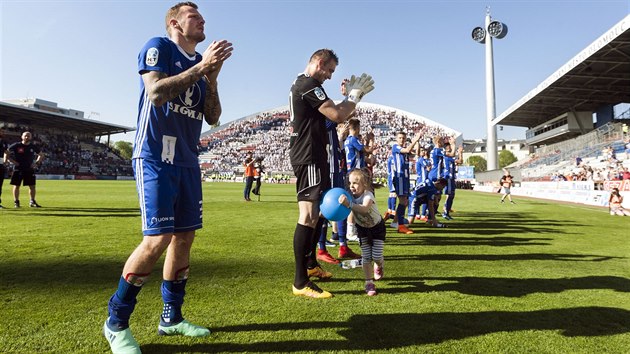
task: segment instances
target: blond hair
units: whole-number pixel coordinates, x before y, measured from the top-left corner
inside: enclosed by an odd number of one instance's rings
[[[371,181],[371,176],[369,170],[366,168],[357,168],[352,170],[348,173],[348,177],[353,174],[355,174],[359,176],[359,180],[360,182],[363,186],[365,190],[374,191],[373,188]]]
[[[170,37],[169,24],[170,20],[177,17],[179,14],[180,9],[185,6],[189,6],[195,8],[193,9],[198,9],[198,7],[195,3],[188,1],[186,2],[182,2],[178,3],[170,8],[167,12],[166,14],[165,21],[166,30]]]

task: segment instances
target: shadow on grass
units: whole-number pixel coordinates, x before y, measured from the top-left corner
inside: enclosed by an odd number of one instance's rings
[[[286,204],[296,204],[296,209],[297,207],[297,200],[276,200],[268,198],[268,199],[261,198],[261,200],[259,200],[252,198],[251,203],[255,204],[256,203],[266,203],[281,204],[279,203]]]
[[[399,233],[394,229],[389,227],[387,229],[387,236],[396,238],[397,236],[408,239],[412,239],[418,235],[447,235],[470,234],[482,236],[526,234],[552,234],[556,235],[561,234],[567,235],[570,233],[560,229],[542,228],[532,228],[521,225],[514,227],[499,227],[491,229],[487,228],[487,226],[474,226],[471,224],[463,224],[465,223],[456,224],[450,223],[446,222],[447,228],[432,228],[427,225],[417,226],[412,225],[408,227],[415,233],[410,235],[406,235]]]
[[[548,279],[540,278],[521,279],[513,278],[454,277],[424,277],[420,278],[410,277],[397,277],[387,279],[387,287],[379,287],[379,293],[419,293],[455,291],[462,294],[482,296],[522,297],[530,294],[543,293],[559,293],[569,290],[589,290],[598,289],[613,290],[619,292],[630,292],[630,279],[612,276],[589,276],[585,277]],[[335,291],[341,295],[344,291]]]
[[[124,253],[119,257],[103,257],[95,254],[92,258],[78,258],[68,255],[64,255],[52,260],[32,259],[26,256],[22,258],[0,262],[1,286],[13,289],[21,289],[26,292],[34,291],[36,292],[49,287],[54,287],[56,291],[62,289],[84,289],[88,287],[104,288],[115,291],[128,254]],[[250,264],[250,260],[237,261],[216,259],[212,261],[197,261],[192,264],[194,284],[200,284],[217,282],[217,279],[232,279],[241,275],[254,276],[259,274],[257,268],[248,267],[246,272],[242,270]],[[151,287],[162,282],[163,259],[160,259],[153,268],[147,285]],[[80,282],[76,280],[77,268],[83,275]],[[343,279],[334,279],[339,282]],[[290,279],[286,283],[290,285]]]
[[[388,263],[394,261],[416,260],[417,261],[504,261],[528,261],[532,260],[551,261],[593,262],[600,262],[615,259],[621,259],[624,257],[618,257],[594,255],[556,254],[531,253],[533,254],[498,254],[494,255],[488,254],[436,254],[414,255],[388,255],[386,258]]]
[[[553,240],[550,238],[538,238],[516,237],[464,237],[448,236],[444,237],[438,236],[424,236],[418,237],[414,235],[405,235],[401,237],[391,237],[387,239],[387,245],[407,245],[430,246],[491,246],[496,247],[519,246],[533,246],[550,245],[550,242],[542,242]]]
[[[438,343],[495,333],[540,330],[558,331],[565,337],[592,336],[606,336],[630,332],[630,311],[616,308],[598,307],[579,307],[575,308],[513,312],[497,311],[458,313],[450,312],[419,314],[385,314],[353,315],[347,321],[255,324],[241,325],[213,328],[214,333],[229,332],[253,332],[250,337],[260,335],[261,340],[253,343],[209,343],[185,345],[150,344],[141,346],[142,352],[159,353],[199,352],[205,353],[216,352],[279,352],[312,351],[369,350],[383,350]],[[279,336],[276,331],[298,331],[301,330],[334,330],[346,340],[292,340],[265,342],[264,338]]]
[[[567,234],[562,227],[576,227],[583,226],[569,221],[540,219],[538,215],[527,213],[508,212],[504,213],[492,212],[463,212],[458,214],[454,214],[454,221],[450,222],[443,219],[438,215],[438,220],[447,224],[447,228],[443,229],[429,228],[429,226],[422,222],[414,222],[410,227],[416,232],[429,232],[439,234],[452,234],[453,232],[464,231],[467,233],[482,235],[490,235],[524,233],[536,233]],[[392,233],[397,233],[392,228]]]
[[[26,216],[30,216],[35,214],[39,217],[119,217],[140,217],[140,212],[139,208],[95,208],[91,207],[87,208],[73,207],[75,208],[61,207],[46,207],[39,209],[13,209],[17,212],[10,215],[13,217]]]

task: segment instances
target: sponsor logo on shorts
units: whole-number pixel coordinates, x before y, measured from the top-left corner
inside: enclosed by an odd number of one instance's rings
[[[156,217],[152,217],[151,220],[151,224],[161,223],[162,222],[169,221],[173,221],[174,219],[174,217],[172,216],[168,217],[159,217],[161,218]]]

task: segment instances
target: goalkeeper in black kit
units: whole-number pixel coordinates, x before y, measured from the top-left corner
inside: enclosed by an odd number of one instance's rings
[[[326,118],[337,123],[342,123],[350,117],[363,96],[373,90],[374,82],[370,75],[364,74],[358,77],[353,75],[346,85],[347,98],[336,105],[327,95],[322,86],[325,81],[331,79],[339,61],[337,56],[331,49],[320,49],[312,54],[304,72],[297,77],[290,90],[289,103],[292,131],[290,139],[290,161],[297,180],[296,186],[299,211],[299,217],[293,237],[293,244],[295,263],[295,276],[292,289],[294,295],[316,298],[330,298],[333,294],[320,288],[310,281],[311,277],[326,279],[333,277],[331,273],[324,270],[316,261],[316,246],[324,218],[320,216],[319,201],[324,192],[331,188],[330,176],[327,155],[328,137],[325,124]]]

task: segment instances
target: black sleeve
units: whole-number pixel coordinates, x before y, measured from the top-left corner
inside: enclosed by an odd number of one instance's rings
[[[303,92],[302,96],[303,100],[309,104],[312,108],[316,109],[329,99],[326,93],[317,80],[311,78],[305,81],[305,84],[303,88]]]

